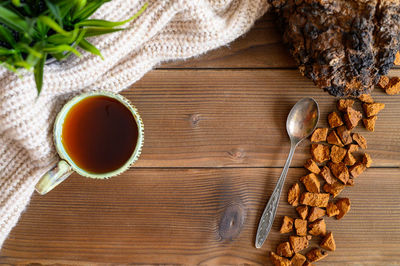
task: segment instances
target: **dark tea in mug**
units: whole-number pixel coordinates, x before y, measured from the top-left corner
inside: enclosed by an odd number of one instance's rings
[[[138,126],[134,117],[130,110],[122,102],[110,97],[101,95],[88,97],[75,104],[67,113],[62,128],[62,144],[73,162],[80,168],[85,171],[98,174],[110,172],[118,169],[124,165],[134,153],[138,140]]]

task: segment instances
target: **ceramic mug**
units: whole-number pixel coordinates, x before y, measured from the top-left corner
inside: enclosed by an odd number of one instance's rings
[[[82,94],[75,97],[65,104],[57,116],[54,124],[53,133],[53,138],[56,149],[59,156],[61,158],[59,162],[40,179],[35,188],[39,194],[44,195],[63,181],[74,172],[86,177],[98,179],[103,179],[112,177],[120,174],[128,169],[140,156],[144,140],[144,128],[142,120],[136,108],[124,97],[119,94],[105,91],[97,91]],[[95,96],[105,96],[116,100],[125,106],[130,112],[135,120],[138,131],[138,136],[135,149],[127,161],[119,168],[110,172],[102,173],[95,173],[85,170],[80,167],[71,159],[64,146],[62,140],[62,132],[64,121],[72,107],[73,107],[78,103],[83,100]]]

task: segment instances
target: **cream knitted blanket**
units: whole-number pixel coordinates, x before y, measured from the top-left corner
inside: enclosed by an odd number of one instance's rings
[[[256,19],[265,13],[268,8],[267,0],[115,0],[106,4],[96,12],[95,17],[115,21],[123,20],[137,12],[144,3],[148,2],[149,6],[140,18],[130,24],[131,29],[93,39],[93,43],[102,51],[105,61],[86,53],[80,58],[73,57],[62,63],[57,62],[45,66],[44,84],[40,97],[38,98],[32,74],[27,74],[21,79],[1,68],[0,73],[0,248],[11,230],[16,224],[22,212],[26,207],[34,190],[35,185],[43,173],[47,171],[57,159],[52,140],[52,127],[55,116],[65,102],[74,95],[83,91],[102,90],[120,91],[139,79],[161,61],[189,58],[226,44],[248,31]]]

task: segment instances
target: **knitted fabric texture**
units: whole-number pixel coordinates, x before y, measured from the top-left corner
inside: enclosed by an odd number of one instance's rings
[[[101,7],[93,17],[115,21],[124,20],[137,12],[146,1],[149,5],[145,12],[136,20],[130,23],[128,30],[90,39],[103,54],[105,61],[84,51],[81,58],[71,57],[63,62],[57,62],[45,65],[43,90],[38,98],[32,73],[24,73],[22,79],[0,67],[0,249],[11,230],[16,224],[22,212],[26,207],[34,190],[35,185],[43,174],[58,160],[52,140],[52,126],[57,113],[68,99],[84,91],[107,90],[117,92],[129,86],[162,61],[189,58],[226,44],[248,31],[256,19],[263,15],[268,9],[267,0],[149,0],[145,1],[131,0],[114,0]]]

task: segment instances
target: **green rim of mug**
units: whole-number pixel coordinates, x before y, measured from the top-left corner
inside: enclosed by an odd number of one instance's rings
[[[141,118],[136,108],[126,98],[119,94],[107,91],[95,91],[81,94],[73,98],[65,104],[57,116],[53,128],[53,134],[55,146],[60,158],[66,161],[74,171],[83,176],[96,179],[104,179],[119,175],[130,168],[138,159],[140,157],[144,140],[144,126]],[[130,110],[135,120],[138,127],[138,140],[134,151],[131,156],[124,165],[117,169],[106,173],[97,173],[89,172],[79,167],[71,158],[66,151],[62,143],[62,130],[64,121],[66,116],[73,106],[85,99],[94,96],[106,96],[117,100]]]

